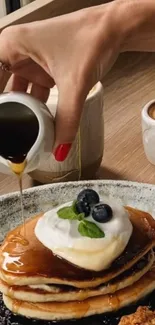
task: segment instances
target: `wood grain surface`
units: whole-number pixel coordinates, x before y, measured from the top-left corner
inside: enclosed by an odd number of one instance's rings
[[[149,101],[155,98],[155,54],[128,53],[120,56],[115,66],[106,78],[104,83],[105,89],[105,150],[101,169],[99,175],[100,178],[120,179],[151,183],[155,183],[155,167],[149,163],[145,156],[142,143],[141,116],[142,107]]]
[[[104,80],[105,98],[104,112],[105,120],[105,146],[102,164],[97,176],[98,178],[107,179],[115,179],[128,180],[151,183],[155,184],[155,167],[148,162],[145,156],[143,149],[141,131],[141,109],[146,103],[155,97],[155,54],[139,53],[129,53],[121,55],[113,68]],[[2,194],[18,190],[18,184],[16,178],[0,174],[0,194]],[[23,187],[27,188],[34,185],[30,177],[25,175],[23,179]]]

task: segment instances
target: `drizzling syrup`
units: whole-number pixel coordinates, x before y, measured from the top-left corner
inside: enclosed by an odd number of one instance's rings
[[[22,177],[24,170],[26,166],[26,160],[25,160],[21,163],[17,163],[19,164],[15,163],[17,164],[11,162],[10,165],[11,170],[17,175],[17,179],[19,184],[20,198],[21,214],[22,221],[24,228],[24,235],[26,238],[26,230],[25,226],[24,209],[23,201],[22,184]]]
[[[21,211],[21,214],[24,228],[24,235],[26,238],[26,229],[25,225],[24,210],[23,200],[22,185],[22,174],[20,174],[19,177],[19,182],[20,196]]]
[[[26,158],[29,151],[35,142],[37,138],[39,130],[39,125],[38,120],[36,116],[31,109],[24,105],[19,103],[13,102],[7,102],[0,105],[0,155],[4,158],[9,161],[10,168],[17,177],[19,185],[20,196],[21,208],[21,212],[22,222],[24,226],[24,236],[26,237],[25,229],[24,210],[23,204],[22,185],[22,176],[27,163]]]

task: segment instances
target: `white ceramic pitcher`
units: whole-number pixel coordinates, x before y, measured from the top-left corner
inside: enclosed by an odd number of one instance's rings
[[[73,181],[81,179],[89,179],[93,178],[101,163],[103,154],[104,144],[104,132],[103,109],[103,88],[101,83],[97,83],[97,84],[88,95],[84,105],[79,131],[66,160],[61,163],[55,160],[52,150],[54,143],[54,118],[56,113],[58,97],[57,89],[51,90],[51,95],[47,103],[47,106],[38,100],[27,94],[16,92],[6,93],[0,94],[0,108],[5,103],[10,103],[10,109],[12,102],[25,105],[27,107],[36,115],[39,125],[39,130],[37,138],[35,142],[29,151],[26,157],[26,166],[23,173],[29,173],[32,178],[42,183],[46,183],[66,181]],[[0,156],[0,172],[9,174],[12,173],[10,166],[10,161]]]
[[[45,161],[48,157],[52,155],[52,150],[54,142],[54,120],[51,114],[45,105],[40,101],[27,94],[16,92],[11,92],[9,93],[4,93],[0,95],[0,110],[4,103],[10,103],[10,110],[11,108],[11,103],[19,103],[24,105],[34,112],[38,120],[39,127],[37,139],[27,154],[26,159],[26,165],[23,173],[28,173],[38,168],[41,163],[42,166],[43,161]],[[10,165],[10,161],[0,156],[0,172],[7,174],[11,174],[12,172]]]

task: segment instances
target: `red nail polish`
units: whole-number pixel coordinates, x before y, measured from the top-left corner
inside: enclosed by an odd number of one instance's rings
[[[64,161],[66,158],[70,150],[72,145],[71,143],[66,143],[68,144],[60,144],[55,150],[54,155],[56,160],[62,162],[60,161]]]

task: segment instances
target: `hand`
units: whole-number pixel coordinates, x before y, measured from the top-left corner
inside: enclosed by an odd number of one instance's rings
[[[116,26],[115,12],[113,10],[113,3],[108,4],[78,11],[71,14],[39,22],[10,27],[3,31],[0,37],[0,61],[11,64],[12,77],[10,90],[27,91],[29,82],[33,83],[31,93],[42,100],[46,101],[51,87],[56,84],[59,92],[58,105],[56,117],[56,134],[55,153],[59,153],[59,149],[63,149],[62,145],[67,144],[68,151],[76,135],[79,125],[85,99],[89,91],[99,80],[102,81],[105,75],[113,65],[118,56],[122,39],[122,35]]]

